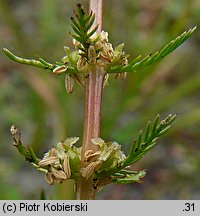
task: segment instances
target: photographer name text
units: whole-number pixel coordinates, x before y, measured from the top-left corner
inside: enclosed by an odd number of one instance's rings
[[[45,202],[41,204],[35,203],[37,202],[32,202],[31,204],[26,202],[18,202],[20,203],[12,202],[5,202],[2,207],[3,207],[3,212],[6,213],[25,212],[87,212],[88,210],[88,204],[86,203],[81,202],[77,204],[69,204],[65,202],[56,202],[58,203]]]

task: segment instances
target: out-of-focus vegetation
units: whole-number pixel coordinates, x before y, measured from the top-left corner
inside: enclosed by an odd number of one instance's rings
[[[111,185],[102,190],[98,195],[97,199],[200,199],[200,138],[200,60],[200,34],[198,28],[195,34],[177,50],[164,60],[155,65],[139,71],[135,74],[130,74],[125,81],[119,81],[110,76],[109,84],[104,91],[102,122],[102,138],[117,141],[123,145],[123,149],[127,151],[134,137],[150,118],[154,119],[158,112],[164,117],[169,113],[178,113],[177,119],[171,130],[160,142],[157,147],[132,169],[147,169],[147,174],[142,184],[124,185]],[[22,129],[24,142],[34,147],[40,157],[53,145],[69,136],[77,136],[82,137],[84,106],[83,102],[84,96],[81,87],[77,86],[73,95],[69,95],[65,92],[64,77],[57,77],[44,71],[11,62],[1,51],[0,60],[0,169],[1,173],[0,184],[0,199],[39,199],[41,189],[45,189],[47,198],[70,198],[61,185],[57,187],[47,185],[42,175],[38,173],[20,157],[13,145],[9,131],[10,126],[14,124]],[[130,0],[111,0],[104,2],[104,16],[103,29],[109,32],[109,38],[115,45],[124,42],[126,52],[136,56],[140,54],[146,55],[158,49],[182,32],[200,23],[200,1],[180,0],[176,1],[168,0],[159,1],[153,0],[134,1]],[[0,47],[7,47],[17,55],[33,57],[37,54],[52,62],[61,58],[64,54],[63,45],[72,45],[71,36],[67,33],[71,30],[69,20],[76,2],[69,0],[41,0],[37,1],[13,0],[0,0]],[[87,1],[81,1],[81,3],[88,7]]]

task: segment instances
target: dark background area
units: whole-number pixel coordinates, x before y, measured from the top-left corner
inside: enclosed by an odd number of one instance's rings
[[[140,129],[144,127],[147,121],[155,118],[158,112],[163,119],[170,113],[177,113],[177,119],[170,132],[161,139],[157,147],[150,152],[139,162],[131,168],[137,170],[146,169],[147,173],[142,184],[118,185],[111,185],[106,187],[97,195],[97,199],[200,199],[200,97],[200,31],[198,27],[196,33],[172,54],[157,64],[128,75],[128,79],[121,81],[110,77],[109,84],[104,90],[101,138],[108,140],[114,140],[120,143],[126,153]],[[24,143],[31,145],[40,157],[53,145],[69,136],[78,136],[82,138],[84,106],[83,102],[84,97],[82,89],[77,85],[73,95],[67,95],[64,85],[64,76],[55,76],[44,71],[12,62],[0,51],[0,174],[0,199],[39,199],[41,189],[45,190],[47,198],[67,199],[68,195],[61,186],[50,186],[45,182],[43,174],[36,172],[34,168],[21,157],[13,146],[9,129],[12,123],[21,128]],[[200,0],[164,0],[160,1],[152,0],[123,0],[104,1],[103,24],[103,29],[109,32],[109,40],[115,45],[125,42],[125,52],[131,54],[130,60],[140,54],[147,55],[157,50],[184,31],[200,24]],[[41,56],[50,62],[59,61],[64,55],[63,45],[72,46],[72,37],[67,33],[71,30],[70,23],[70,18],[77,2],[68,0],[17,0],[0,0],[0,47],[6,47],[17,55],[32,58]],[[87,8],[87,1],[79,1]]]

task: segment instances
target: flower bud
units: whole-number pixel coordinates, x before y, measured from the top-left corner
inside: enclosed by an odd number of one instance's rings
[[[52,185],[54,182],[53,178],[51,173],[47,172],[45,175],[45,178],[48,184]]]
[[[86,150],[84,154],[84,161],[87,161],[88,156],[89,156],[95,152],[92,150]]]
[[[49,155],[48,153],[49,157],[56,157],[57,155],[57,150],[54,148],[53,148],[49,151]]]
[[[82,58],[79,58],[77,63],[77,67],[79,70],[85,66],[86,65],[86,61],[84,57],[80,57]]]
[[[58,179],[63,180],[67,179],[67,177],[65,173],[61,170],[58,170],[53,167],[51,167],[51,171],[54,176]]]
[[[84,177],[87,179],[91,176],[96,169],[101,165],[101,162],[99,161],[94,161],[96,162],[92,162],[83,170],[82,175]]]
[[[74,89],[74,78],[70,75],[67,74],[65,77],[65,87],[68,94],[69,94],[73,93]]]
[[[94,45],[90,45],[88,51],[88,57],[90,64],[95,64],[96,62],[96,56],[97,58],[96,53],[96,51]]]
[[[84,161],[87,162],[91,162],[96,161],[99,156],[101,153],[101,151],[93,152],[95,151],[89,150],[85,152],[84,157]]]
[[[55,157],[51,156],[53,157],[48,157],[43,159],[39,161],[38,165],[40,166],[38,167],[43,167],[54,163],[59,161],[59,158],[54,156]]]
[[[53,73],[55,74],[59,74],[58,75],[66,72],[67,71],[67,67],[63,65],[61,66],[57,66],[57,67],[53,69]]]
[[[71,176],[71,170],[70,166],[69,155],[65,155],[64,158],[63,165],[63,169],[66,175],[66,176],[68,180]]]

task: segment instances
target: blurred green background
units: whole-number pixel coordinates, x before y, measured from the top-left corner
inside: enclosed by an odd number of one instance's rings
[[[126,152],[139,130],[144,127],[147,121],[154,118],[158,112],[163,118],[170,113],[177,113],[177,119],[170,132],[161,139],[157,147],[147,154],[144,159],[133,166],[134,170],[147,169],[147,174],[142,184],[120,185],[111,185],[106,187],[97,195],[97,199],[200,199],[200,101],[200,32],[198,28],[194,35],[172,54],[157,64],[129,75],[125,81],[119,81],[111,77],[108,85],[104,90],[101,137],[107,140],[115,140],[121,144]],[[84,106],[84,96],[81,87],[77,86],[73,95],[67,95],[64,86],[64,76],[55,76],[44,71],[12,62],[0,51],[0,58],[0,192],[0,199],[39,199],[41,190],[44,189],[48,199],[67,199],[71,196],[60,186],[50,186],[45,182],[43,174],[36,172],[34,168],[21,157],[13,146],[9,129],[12,123],[21,128],[23,142],[32,146],[40,157],[53,145],[69,136],[78,136],[82,138]],[[147,55],[161,47],[184,31],[200,23],[200,0],[164,0],[160,1],[154,0],[111,0],[104,1],[103,24],[103,29],[109,32],[109,39],[115,45],[124,42],[126,52],[131,54],[132,58],[140,54]],[[19,56],[31,57],[42,56],[51,63],[61,59],[64,54],[63,45],[72,46],[72,38],[68,33],[70,29],[70,18],[77,2],[70,0],[28,0],[0,0],[0,47],[6,47]],[[88,1],[79,0],[83,5],[88,9]]]

